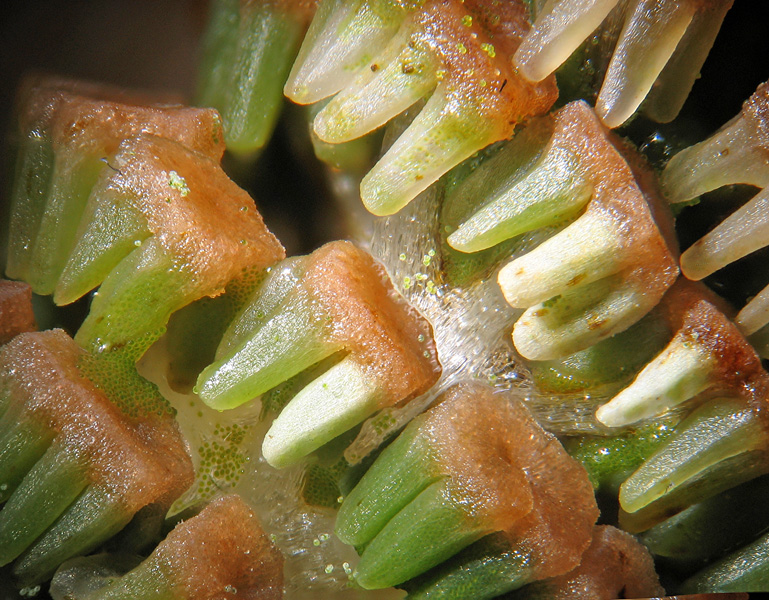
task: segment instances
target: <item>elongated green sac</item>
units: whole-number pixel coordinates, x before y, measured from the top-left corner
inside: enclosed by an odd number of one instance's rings
[[[317,116],[315,126],[320,137],[329,141],[341,141],[353,131],[357,134],[381,125],[421,98],[427,98],[424,108],[361,182],[361,197],[368,210],[377,215],[394,214],[450,169],[486,146],[509,137],[518,123],[527,117],[543,113],[552,105],[557,95],[554,78],[533,85],[511,69],[509,59],[529,25],[522,2],[448,2],[430,1],[420,10],[409,15],[398,32],[372,61],[373,69],[366,69]]]
[[[11,200],[7,273],[9,277],[26,281],[31,284],[34,292],[43,295],[52,294],[77,237],[78,227],[90,193],[102,173],[110,170],[111,160],[121,142],[142,132],[170,139],[218,161],[224,150],[220,117],[214,110],[184,107],[174,98],[147,95],[81,81],[38,75],[24,81],[19,94],[18,151]]]
[[[370,255],[348,242],[331,242],[308,256],[291,258],[276,266],[225,334],[217,352],[216,360],[201,373],[196,387],[200,396],[209,406],[222,410],[238,406],[272,389],[324,359],[336,357],[326,370],[299,390],[280,412],[266,435],[262,450],[268,462],[277,468],[295,462],[356,425],[378,410],[423,393],[436,381],[440,373],[429,324],[396,294],[384,270]]]
[[[588,473],[591,482],[596,491],[616,498],[621,484],[648,458],[663,445],[674,432],[677,424],[682,417],[676,414],[669,414],[625,430],[614,435],[596,435],[567,437],[563,441],[564,447],[569,454],[584,466]]]
[[[591,435],[567,437],[562,440],[566,451],[585,467],[596,492],[596,497],[604,522],[616,522],[620,512],[619,491],[621,486],[643,463],[657,452],[675,432],[676,426],[684,416],[680,413],[671,413],[626,429],[612,435]]]
[[[552,119],[541,118],[532,120],[508,142],[503,142],[473,156],[449,172],[444,178],[445,188],[441,209],[439,233],[441,237],[443,264],[450,282],[456,286],[471,285],[475,280],[487,277],[521,245],[520,231],[508,230],[512,237],[487,248],[472,252],[459,251],[452,246],[449,239],[456,230],[475,213],[494,200],[501,188],[510,188],[524,178],[535,166],[541,158],[552,135],[554,125]],[[546,219],[546,211],[542,211],[542,218]],[[499,215],[501,221],[505,215]]]
[[[381,151],[384,130],[377,130],[345,142],[331,143],[321,139],[313,127],[313,122],[318,113],[329,103],[325,100],[294,111],[295,117],[301,124],[296,126],[306,127],[315,157],[325,163],[334,171],[341,171],[352,175],[358,181],[375,163]]]
[[[567,571],[575,566],[588,543],[598,512],[585,471],[563,451],[556,439],[542,431],[523,406],[478,384],[463,384],[450,389],[437,406],[410,423],[401,435],[386,448],[343,502],[337,519],[336,536],[363,551],[355,577],[360,586],[373,589],[403,584],[414,597],[490,598],[523,585],[529,581]]]
[[[393,36],[409,11],[418,10],[425,1],[411,0],[397,3],[379,0],[322,0],[319,5],[289,76],[284,90],[287,97],[298,104],[311,104],[332,96],[348,85],[358,71],[369,64],[374,53]]]
[[[173,313],[168,322],[165,337],[165,348],[168,356],[166,379],[173,390],[183,393],[191,392],[200,373],[215,360],[217,349],[227,328],[271,270],[270,266],[262,269],[258,264],[244,270],[237,278],[232,280],[226,285],[224,293],[216,297],[205,296]]]
[[[763,413],[769,391],[769,376],[763,368],[760,358],[721,309],[723,302],[698,284],[680,280],[669,291],[660,306],[675,334],[666,348],[640,372],[634,382],[597,410],[597,420],[614,427],[635,423],[673,409],[680,412],[687,404],[696,408],[685,420],[675,426],[673,434],[622,483],[620,499],[623,511],[619,518],[624,527],[632,531],[641,531],[698,501],[766,472],[766,460],[761,457],[768,439]]]
[[[658,562],[679,576],[691,576],[706,565],[755,540],[758,535],[769,527],[769,516],[764,508],[769,498],[769,475],[763,475],[694,505],[644,532],[640,537],[644,544],[655,556]]]
[[[0,566],[13,562],[12,573],[23,584],[33,585],[48,578],[66,558],[89,552],[119,531],[144,507],[155,506],[161,516],[193,480],[192,464],[173,418],[161,408],[128,417],[85,377],[77,367],[83,352],[61,329],[46,332],[21,334],[0,350],[0,387],[4,395],[0,420],[0,485],[5,502],[0,512]]]
[[[685,508],[767,472],[766,448],[769,441],[764,414],[768,387],[765,380],[754,398],[718,397],[700,406],[676,426],[674,434],[622,484],[619,495],[621,507],[620,522],[625,530],[636,532],[643,531]]]
[[[379,215],[394,214],[455,165],[491,143],[507,138],[521,119],[548,110],[557,95],[553,78],[537,85],[522,79],[511,69],[509,59],[529,25],[522,1],[499,3],[482,0],[470,2],[426,0],[396,3],[367,0],[352,2],[322,1],[286,85],[286,96],[302,104],[317,102],[337,93],[314,119],[314,131],[323,142],[345,143],[377,129],[420,100],[428,99],[422,112],[361,181],[361,197],[368,210]]]
[[[307,26],[314,12],[315,4],[308,0],[284,0],[273,2],[226,0],[217,0],[211,4],[208,26],[203,43],[203,54],[199,71],[196,105],[215,107],[222,116],[225,142],[229,151],[244,155],[252,154],[264,146],[270,138],[280,113],[283,102],[283,88]]]
[[[766,592],[769,588],[769,535],[765,534],[755,541],[739,549],[710,565],[686,580],[680,587],[680,591],[687,594],[705,592]]]
[[[177,525],[146,559],[126,573],[103,577],[99,575],[100,558],[73,561],[62,566],[52,581],[51,593],[54,598],[74,600],[114,600],[130,598],[136,600],[213,600],[242,597],[277,600],[283,597],[283,557],[264,532],[256,516],[238,495],[229,495],[216,498],[197,514]]]

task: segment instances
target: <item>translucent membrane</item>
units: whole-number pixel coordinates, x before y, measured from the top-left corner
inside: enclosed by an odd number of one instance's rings
[[[707,391],[748,397],[754,394],[758,383],[769,377],[763,369],[759,356],[733,323],[722,311],[724,303],[705,288],[682,279],[674,285],[662,301],[660,307],[674,333],[673,338],[661,353],[648,363],[631,384],[598,410],[595,417],[609,427],[624,426],[665,412]]]
[[[336,355],[332,366],[297,393],[276,419],[265,439],[263,451],[268,461],[275,466],[283,466],[299,459],[377,411],[426,391],[437,379],[440,374],[429,325],[396,295],[382,268],[368,254],[348,242],[332,242],[306,257],[289,259],[275,268],[225,334],[217,352],[217,360],[202,372],[196,385],[201,398],[212,407],[222,409],[235,407],[267,391],[324,359]]]
[[[5,564],[15,560],[12,572],[24,583],[33,584],[48,578],[62,561],[74,555],[88,552],[124,527],[142,507],[157,504],[162,513],[192,481],[192,465],[175,424],[169,415],[150,413],[135,419],[126,417],[89,381],[80,374],[77,364],[83,353],[60,329],[45,332],[20,334],[0,351],[0,380],[7,395],[7,407],[0,421],[0,438],[4,443],[0,458],[0,472],[7,499],[0,513],[0,563]]]
[[[198,80],[197,105],[215,107],[221,114],[224,126],[224,137],[228,150],[240,153],[251,153],[262,147],[269,139],[276,123],[283,103],[283,87],[309,21],[314,11],[315,4],[308,0],[283,0],[276,2],[220,0],[212,3],[208,26],[204,39],[203,52]]]
[[[584,470],[567,456],[558,442],[538,427],[524,407],[477,384],[464,384],[450,389],[436,407],[413,420],[401,435],[385,450],[342,504],[335,529],[340,539],[364,549],[355,579],[365,588],[380,588],[399,584],[425,572],[455,555],[450,561],[409,586],[409,594],[456,593],[470,584],[474,597],[489,597],[483,587],[483,569],[478,573],[479,581],[468,582],[456,572],[469,573],[455,562],[475,559],[459,551],[492,532],[504,532],[504,543],[497,559],[514,552],[527,554],[525,559],[507,567],[509,577],[500,593],[517,587],[530,580],[561,573],[575,566],[589,539],[597,514],[593,494]]]
[[[599,35],[608,35],[616,38],[616,44],[607,44],[612,54],[596,103],[596,111],[603,122],[610,128],[619,127],[633,115],[648,95],[650,102],[647,111],[652,118],[664,122],[672,120],[680,110],[714,41],[726,13],[733,4],[732,0],[688,0],[682,1],[636,0],[620,3],[615,0],[548,0],[538,13],[531,30],[524,39],[513,59],[523,75],[534,81],[539,81],[554,71],[587,39],[597,30]],[[615,34],[612,19],[606,19],[615,8],[615,18],[622,22],[622,26]]]
[[[526,10],[522,2],[497,3],[485,1],[430,0],[411,4],[383,7],[386,3],[367,1],[332,7],[333,2],[323,2],[308,35],[314,53],[337,60],[336,86],[323,89],[326,93],[340,92],[315,116],[314,129],[321,140],[334,143],[346,142],[380,127],[422,98],[429,98],[423,110],[361,182],[361,196],[367,208],[376,215],[388,215],[399,210],[451,168],[480,149],[511,134],[517,122],[530,115],[546,112],[557,96],[553,78],[535,85],[520,78],[508,61],[528,27]],[[365,59],[348,60],[343,52],[331,53],[323,44],[335,44],[351,30],[340,31],[337,25],[347,18],[361,31],[360,37],[370,36]],[[301,63],[307,85],[325,70],[318,61],[312,69],[307,61]],[[381,26],[367,29],[361,25],[372,14],[378,14],[382,24],[386,15],[392,28]],[[323,37],[312,38],[315,22],[326,21]],[[345,16],[345,11],[356,11],[353,17]],[[319,94],[310,96],[311,102],[320,99]],[[351,52],[357,41],[345,48]]]
[[[769,183],[769,170],[766,159],[769,148],[769,83],[763,83],[744,104],[741,112],[708,139],[682,151],[671,159],[663,173],[662,181],[670,202],[683,202],[726,185],[742,183],[765,189]],[[699,280],[735,261],[769,244],[769,192],[764,189],[681,255],[681,271],[691,279]],[[752,335],[769,322],[769,288],[765,288],[743,308],[736,320],[744,335]]]
[[[142,132],[172,139],[218,161],[224,151],[220,119],[215,110],[188,108],[172,104],[159,104],[169,99],[119,91],[110,87],[51,77],[30,77],[22,87],[19,99],[19,144],[13,190],[11,194],[10,233],[7,272],[10,277],[27,281],[39,295],[52,293],[76,238],[79,222],[91,190],[102,172],[110,169],[110,159],[122,141]]]
[[[101,352],[140,339],[146,347],[160,334],[171,313],[201,297],[219,295],[230,281],[242,276],[246,270],[264,268],[284,257],[283,248],[265,226],[251,198],[228,178],[216,162],[179,144],[163,138],[143,135],[123,142],[112,160],[114,168],[104,172],[90,195],[74,247],[56,289],[54,299],[61,304],[70,302],[101,284],[88,316],[75,338],[82,345]]]
[[[215,499],[198,514],[176,526],[145,561],[123,576],[113,579],[81,600],[106,600],[131,598],[137,600],[183,599],[216,600],[242,597],[275,600],[283,597],[283,557],[262,529],[256,516],[238,495],[229,495]]]
[[[529,126],[533,131],[512,142],[480,167],[453,191],[449,201],[466,205],[472,198],[479,206],[448,237],[448,244],[461,252],[478,252],[514,236],[546,226],[557,226],[572,222],[531,251],[509,263],[499,272],[498,280],[507,301],[514,306],[528,309],[516,325],[513,338],[519,352],[532,360],[548,360],[572,354],[633,325],[656,304],[678,274],[672,249],[656,222],[657,206],[653,193],[612,142],[590,108],[582,102],[571,103],[543,122]],[[471,192],[475,198],[460,197]],[[541,141],[551,131],[547,143]]]
[[[37,328],[32,307],[32,295],[31,288],[28,284],[0,279],[0,346],[8,342],[16,335],[20,333],[35,331]]]

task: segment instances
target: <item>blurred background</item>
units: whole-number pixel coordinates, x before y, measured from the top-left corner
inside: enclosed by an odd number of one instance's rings
[[[9,179],[12,168],[9,143],[12,132],[14,96],[20,79],[29,71],[41,71],[141,89],[179,92],[190,103],[194,92],[200,41],[207,22],[208,0],[49,0],[35,1],[3,0],[0,4],[0,108],[2,132],[2,181],[0,203],[3,234],[6,230]],[[289,149],[284,131],[287,125],[282,122],[274,143],[264,151],[255,166],[247,168],[231,162],[225,165],[232,177],[254,197],[269,226],[292,254],[308,252],[334,235],[334,210],[321,200],[326,196],[325,180],[312,162],[298,166],[295,155],[304,153]],[[0,256],[4,262],[5,243]]]
[[[13,100],[19,80],[27,72],[37,70],[136,88],[178,91],[189,100],[194,92],[200,41],[207,20],[208,0],[5,0],[0,5],[0,124],[3,132],[0,212],[4,232],[7,224],[8,179],[11,170],[8,139],[11,130]],[[285,117],[272,144],[265,150],[255,168],[244,169],[233,163],[226,165],[234,178],[251,192],[270,226],[291,254],[308,251],[339,233],[337,207],[323,200],[327,194],[325,181],[304,150],[289,147],[285,134]],[[769,25],[754,12],[758,3],[738,0],[727,15],[718,40],[683,111],[682,121],[698,123],[705,135],[733,116],[759,83],[769,79]]]

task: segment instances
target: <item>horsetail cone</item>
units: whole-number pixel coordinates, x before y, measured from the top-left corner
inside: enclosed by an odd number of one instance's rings
[[[741,258],[762,248],[769,244],[769,171],[766,158],[769,147],[769,81],[760,85],[755,92],[744,104],[741,112],[709,138],[680,152],[670,160],[662,175],[662,182],[671,203],[683,202],[726,185],[746,184],[762,188],[755,196],[682,254],[681,259],[681,270],[689,279],[700,280]],[[769,286],[753,297],[736,317],[736,323],[747,337],[769,324]]]
[[[178,104],[168,104],[169,98],[127,92],[110,87],[54,77],[37,76],[29,78],[22,87],[19,100],[19,145],[14,183],[11,196],[10,233],[7,272],[10,277],[26,280],[37,294],[51,294],[74,245],[79,222],[91,190],[102,172],[110,170],[110,161],[121,142],[142,132],[168,138],[217,160],[221,158],[224,150],[220,117],[214,110],[183,107]]]
[[[514,141],[488,162],[490,166],[468,177],[487,177],[485,202],[447,237],[449,245],[462,252],[476,252],[528,231],[573,222],[529,252],[511,261],[499,272],[498,280],[507,301],[513,306],[527,309],[515,326],[513,337],[517,350],[528,359],[547,360],[570,355],[633,325],[654,307],[678,275],[675,246],[665,224],[658,224],[659,208],[654,192],[637,169],[633,157],[627,158],[587,104],[575,101],[543,120],[548,122],[532,138],[539,141],[548,130],[553,132],[536,159],[516,160],[516,155],[533,153],[529,147],[522,147]],[[525,173],[511,173],[509,166],[519,169],[522,163]]]
[[[27,283],[4,280],[0,279],[0,346],[10,341],[17,335],[22,333],[36,331],[37,327],[32,305],[32,295],[31,288]]]
[[[177,525],[149,556],[138,567],[85,596],[82,600],[114,600],[128,598],[136,600],[153,600],[160,597],[172,600],[220,600],[245,597],[267,600],[277,600],[283,597],[283,557],[264,532],[255,514],[238,495],[228,495],[215,499],[196,515]]]
[[[16,560],[12,570],[22,582],[35,583],[47,578],[61,562],[72,556],[87,553],[123,528],[140,509],[149,505],[167,508],[193,481],[192,465],[184,443],[170,414],[147,413],[135,418],[127,417],[81,374],[76,364],[85,353],[61,330],[50,330],[45,332],[21,334],[0,350],[0,380],[6,396],[0,420],[0,475],[5,503],[0,512],[0,565]]]
[[[200,298],[221,294],[228,282],[248,277],[285,257],[283,247],[267,229],[250,196],[230,180],[215,161],[171,140],[149,135],[142,135],[123,142],[112,159],[112,167],[105,171],[93,189],[84,213],[76,244],[70,255],[55,292],[54,299],[61,304],[71,302],[100,285],[89,314],[74,339],[84,347],[100,352],[138,341],[146,349],[162,332],[171,313]]]
[[[379,409],[398,403],[425,392],[439,377],[440,371],[429,324],[398,296],[382,267],[367,253],[348,242],[331,242],[306,257],[292,258],[276,266],[226,333],[217,352],[217,360],[200,374],[197,386],[200,397],[212,408],[225,409],[237,406],[267,391],[325,358],[335,355],[339,358],[330,368],[300,391],[276,418],[264,441],[263,454],[273,466],[283,466],[299,459],[365,419]]]
[[[449,390],[437,406],[412,421],[401,435],[386,449],[343,502],[337,520],[336,534],[342,541],[363,549],[355,580],[365,588],[382,588],[402,583],[424,573],[488,534],[501,531],[515,551],[529,553],[507,589],[514,589],[527,581],[568,571],[576,565],[588,544],[598,513],[590,483],[583,468],[567,455],[556,439],[543,431],[521,404],[494,394],[489,387],[465,383]],[[456,574],[452,571],[431,585],[450,588]]]

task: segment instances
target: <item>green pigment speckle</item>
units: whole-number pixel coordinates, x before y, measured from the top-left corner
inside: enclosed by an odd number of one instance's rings
[[[173,170],[169,172],[169,186],[176,190],[180,193],[182,197],[186,197],[189,194],[190,190],[188,186],[184,177],[180,176],[176,171]]]

